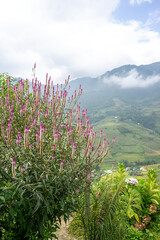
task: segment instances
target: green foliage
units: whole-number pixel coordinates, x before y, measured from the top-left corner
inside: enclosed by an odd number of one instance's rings
[[[97,179],[97,177],[94,182],[90,187],[90,196],[88,199],[90,204],[89,213],[90,214],[86,215],[86,192],[82,193],[77,199],[77,212],[71,225],[70,230],[77,233],[78,232],[84,235],[84,239],[93,240],[101,239],[99,240],[116,239],[134,239],[132,240],[156,239],[157,234],[152,232],[156,230],[158,234],[159,216],[158,204],[153,204],[153,198],[157,198],[154,191],[153,186],[158,190],[159,187],[156,178],[157,176],[154,170],[150,170],[146,179],[138,180],[130,178],[124,167],[124,164],[120,164],[117,171]],[[151,192],[150,185],[153,187]]]
[[[152,218],[153,220],[154,221],[150,222],[150,228],[154,230],[153,231],[159,232],[160,234],[160,210],[155,214],[154,215]]]
[[[9,73],[4,73],[0,74],[0,96],[2,96],[2,97],[6,95],[7,93],[7,91],[8,89],[11,94],[13,91],[12,87],[17,83],[17,80],[12,77],[7,74]]]
[[[86,216],[86,203],[85,199],[86,195],[83,193],[78,197],[77,202],[77,212],[76,216],[73,221],[72,226],[77,226],[77,228],[83,229],[82,231],[84,234],[84,238],[88,240],[118,239],[124,235],[125,229],[125,221],[126,217],[124,213],[120,214],[122,206],[121,202],[119,200],[121,193],[123,190],[123,186],[126,173],[122,164],[120,164],[118,172],[114,177],[110,173],[104,177],[102,177],[98,183],[94,182],[90,189],[90,208],[89,215]]]
[[[80,229],[78,230],[82,236],[82,232],[84,237],[84,238],[89,240],[118,239],[123,236],[125,223],[124,223],[122,218],[120,219],[118,215],[118,212],[120,208],[120,205],[118,201],[118,192],[121,187],[121,185],[119,185],[116,192],[113,194],[112,190],[108,190],[106,186],[106,188],[103,192],[99,191],[97,192],[95,188],[91,188],[90,203],[90,209],[89,220],[85,214],[85,209],[86,211],[85,204],[85,195],[80,195],[77,201],[77,213],[71,225],[70,231],[75,231],[72,229],[76,228],[76,232],[75,232],[77,235],[77,229]]]
[[[122,197],[123,200],[124,198],[124,201],[123,201],[126,206],[126,212],[129,218],[132,218],[134,216],[137,221],[139,222],[139,218],[136,212],[136,208],[137,209],[141,210],[141,197],[139,193],[136,189],[131,188],[127,188]]]
[[[136,229],[132,226],[131,227],[127,229],[127,233],[124,239],[127,240],[143,240],[143,232],[140,231]]]
[[[145,239],[156,240],[155,236],[154,235],[149,229],[145,229]]]
[[[94,149],[95,137],[92,127],[87,116],[87,110],[80,111],[80,107],[77,103],[82,91],[80,86],[78,93],[67,99],[68,94],[67,87],[69,81],[69,77],[64,86],[53,86],[51,79],[46,76],[46,83],[43,96],[41,96],[41,85],[35,77],[32,82],[32,94],[29,93],[29,88],[28,79],[24,82],[21,80],[14,86],[12,79],[3,74],[2,81],[5,87],[0,100],[0,186],[0,233],[2,240],[15,239],[19,240],[28,239],[47,239],[52,238],[62,218],[66,221],[70,213],[74,210],[75,194],[79,188],[84,189],[86,182],[90,177],[90,172],[100,164],[108,152],[108,146],[105,145],[106,141],[105,139],[101,149],[100,144],[102,141],[102,132],[98,147]]]
[[[157,176],[154,170],[152,169],[151,168],[148,172],[146,180],[143,179],[139,181],[138,190],[141,195],[142,199],[142,205],[143,205],[145,209],[149,207],[151,203],[158,205],[159,205],[160,201],[160,192],[158,183]]]

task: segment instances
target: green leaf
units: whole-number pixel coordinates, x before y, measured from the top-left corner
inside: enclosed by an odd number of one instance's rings
[[[127,211],[127,214],[129,218],[132,218],[134,215],[135,214],[132,208],[131,209],[130,205]]]
[[[136,222],[140,222],[139,219],[138,215],[136,213],[134,215],[136,220],[138,221]]]
[[[16,213],[12,207],[9,209],[9,213],[10,213],[13,218],[15,214]]]
[[[157,205],[159,205],[158,201],[154,199],[151,199],[151,202]]]
[[[1,199],[4,203],[5,202],[5,198],[2,196],[0,196],[0,201]]]
[[[51,234],[51,237],[54,237],[55,239],[59,239],[58,238],[55,234]]]

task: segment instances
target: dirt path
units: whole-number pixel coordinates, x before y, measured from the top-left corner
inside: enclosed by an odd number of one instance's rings
[[[58,240],[78,240],[70,234],[68,230],[69,225],[72,219],[71,219],[65,224],[64,220],[62,220],[61,225],[59,230],[57,230],[56,234],[58,238]]]

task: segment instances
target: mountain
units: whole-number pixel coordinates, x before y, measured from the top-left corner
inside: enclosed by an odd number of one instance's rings
[[[82,84],[83,93],[80,100],[82,108],[87,108],[92,123],[96,130],[100,131],[100,129],[104,129],[104,135],[110,139],[114,136],[116,136],[117,142],[110,155],[111,160],[106,159],[104,165],[111,163],[113,161],[117,162],[122,161],[129,165],[139,164],[158,163],[160,160],[160,148],[159,150],[160,142],[160,62],[156,62],[148,65],[142,65],[138,66],[134,65],[127,65],[119,67],[107,72],[96,78],[86,77],[77,79],[70,82],[71,90],[78,89],[79,85]]]
[[[125,65],[107,72],[104,74],[96,78],[92,78],[88,77],[76,79],[70,83],[72,89],[77,89],[81,83],[83,90],[83,94],[80,100],[83,107],[87,107],[90,114],[94,123],[96,121],[96,117],[94,117],[98,110],[100,116],[100,111],[115,106],[115,102],[119,101],[129,112],[133,109],[134,114],[140,115],[141,109],[145,107],[150,108],[157,106],[160,101],[160,62],[156,62],[148,65],[143,65],[139,66],[133,65]],[[116,115],[118,114],[125,118],[124,114],[121,111],[120,105],[119,107],[115,109],[115,113],[111,113]],[[157,111],[152,111],[156,114]],[[101,115],[102,118],[106,117]],[[136,120],[139,122],[139,119]]]
[[[160,62],[156,62],[148,65],[143,65],[139,66],[133,65],[127,65],[119,67],[107,72],[99,77],[95,78],[86,77],[77,79],[71,82],[71,85],[73,89],[78,87],[81,84],[84,91],[83,97],[85,98],[85,95],[92,94],[100,95],[100,99],[95,99],[99,101],[102,100],[101,104],[106,103],[105,99],[107,100],[114,97],[119,97],[124,98],[124,101],[131,101],[133,102],[138,99],[144,99],[145,96],[154,96],[155,99],[160,97],[159,91],[160,83]]]
[[[113,75],[124,76],[128,75],[129,72],[134,69],[138,72],[138,74],[143,76],[143,78],[147,78],[148,76],[159,75],[160,73],[160,62],[156,62],[151,64],[146,65],[142,65],[138,66],[134,65],[126,65],[119,67],[107,72],[103,75],[102,76],[102,77],[106,76],[104,77],[109,77]]]

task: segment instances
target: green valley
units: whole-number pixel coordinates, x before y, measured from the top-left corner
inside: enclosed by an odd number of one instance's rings
[[[123,66],[108,72],[101,76],[96,78],[82,78],[71,82],[71,89],[79,86],[81,83],[84,93],[80,100],[83,109],[87,107],[90,120],[98,134],[102,128],[103,132],[103,135],[107,137],[111,145],[112,139],[115,135],[116,140],[113,147],[104,162],[102,168],[111,167],[113,163],[123,162],[126,167],[135,167],[140,168],[140,166],[152,164],[160,164],[160,62],[147,65],[137,66],[131,65]],[[113,77],[121,79],[123,83],[133,70],[137,72],[136,78],[140,80],[141,83],[145,83],[153,79],[153,84],[143,87],[136,86],[132,87],[119,86],[118,83],[113,83],[112,81]],[[127,79],[133,82],[136,79]],[[155,76],[158,80],[154,83]]]

